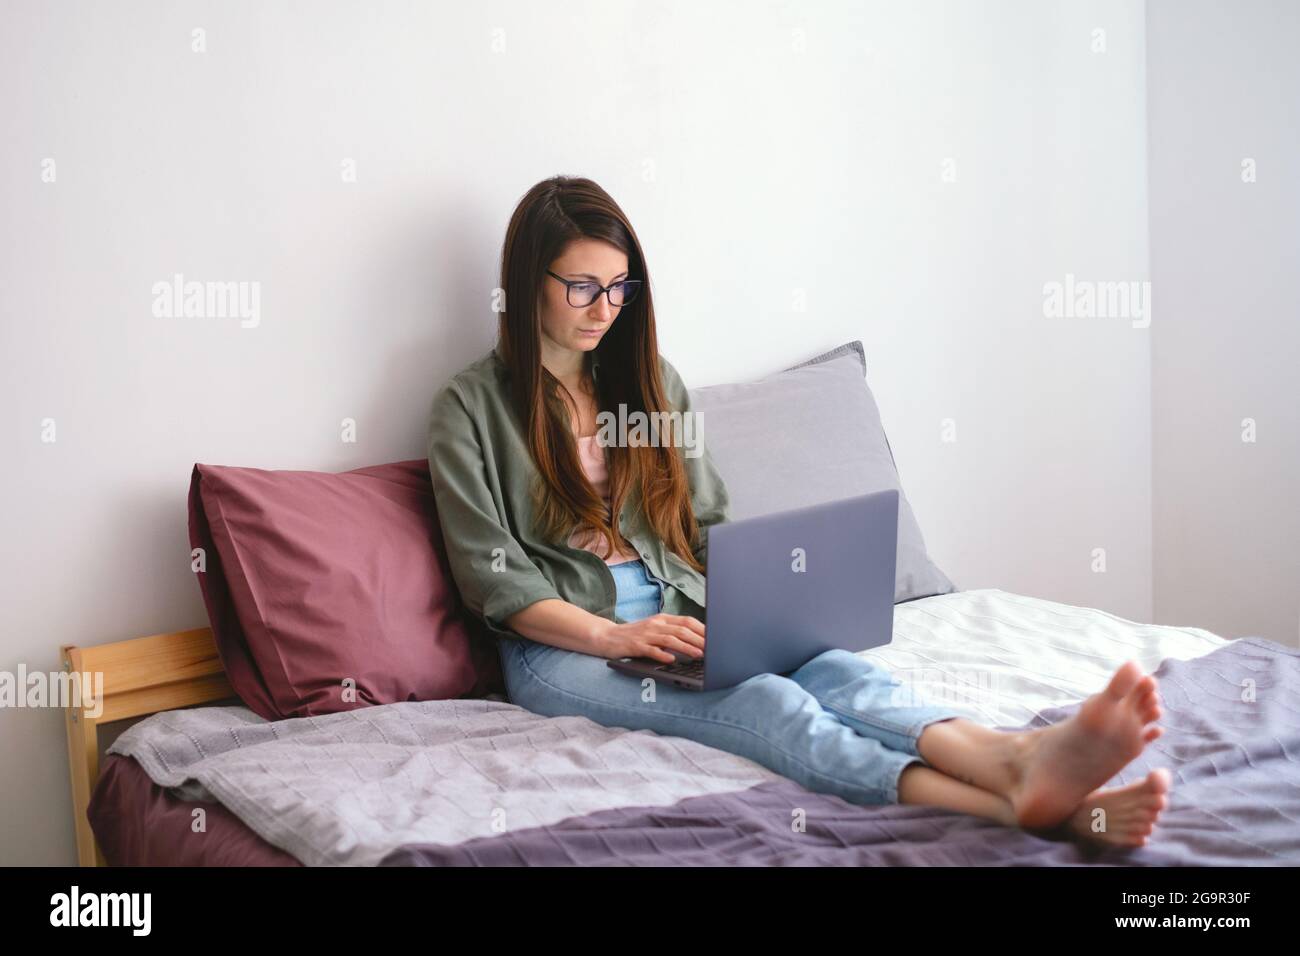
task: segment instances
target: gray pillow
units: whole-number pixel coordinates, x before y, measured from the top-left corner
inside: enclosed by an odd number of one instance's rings
[[[855,341],[754,383],[707,386],[690,390],[693,407],[702,413],[703,438],[730,494],[729,520],[748,518],[887,489],[898,489],[900,497],[895,603],[953,591],[955,586],[929,558],[915,517],[902,488],[875,401],[865,381],[865,353],[861,341]]]

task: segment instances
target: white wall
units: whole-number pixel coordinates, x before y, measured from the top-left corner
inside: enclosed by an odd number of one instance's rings
[[[60,643],[102,643],[206,622],[189,566],[184,500],[192,462],[333,470],[422,455],[426,405],[441,381],[491,346],[495,316],[488,310],[505,223],[520,194],[556,171],[593,176],[626,207],[648,251],[659,307],[661,346],[692,386],[761,375],[856,337],[866,342],[871,377],[909,494],[936,559],[962,587],[995,586],[1149,619],[1151,608],[1149,334],[1122,320],[1045,319],[1042,285],[1066,275],[1119,281],[1146,279],[1143,9],[1134,3],[787,3],[180,4],[10,3],[0,38],[0,268],[6,468],[0,469],[0,670],[55,669]],[[74,859],[61,717],[56,711],[0,710],[0,863],[53,863]],[[151,285],[178,272],[195,279],[260,281],[262,322],[154,318]],[[358,420],[359,442],[339,441],[342,418]],[[206,28],[208,53],[191,53],[191,28]],[[359,182],[342,183],[339,163],[355,158]],[[1092,549],[1106,548],[1107,573],[1092,572]],[[56,419],[57,442],[41,442],[42,419]],[[40,182],[44,158],[57,161],[57,182]],[[955,420],[957,442],[939,440],[946,418]],[[1094,28],[1105,29],[1106,52],[1092,52]]]
[[[1261,636],[1292,645],[1300,644],[1300,290],[1300,57],[1300,6],[1289,0],[1251,0],[1229,4],[1207,0],[1153,0],[1148,7],[1151,265],[1159,316],[1153,324],[1152,389],[1155,556],[1155,618],[1162,623],[1195,624],[1230,637]],[[1246,160],[1254,162],[1254,182],[1242,177]],[[1245,419],[1254,420],[1254,442],[1250,438]]]

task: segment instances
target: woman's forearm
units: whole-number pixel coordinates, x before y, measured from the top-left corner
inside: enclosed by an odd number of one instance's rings
[[[563,600],[551,598],[537,601],[507,618],[505,622],[509,628],[529,639],[564,649],[600,656],[608,656],[606,634],[613,623],[574,604]]]

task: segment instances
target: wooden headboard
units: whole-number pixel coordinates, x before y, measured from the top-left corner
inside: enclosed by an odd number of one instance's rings
[[[68,645],[61,648],[62,665],[68,672],[103,674],[102,702],[93,700],[91,709],[101,711],[93,717],[81,701],[73,701],[65,711],[76,839],[79,863],[84,866],[102,866],[105,861],[94,840],[87,815],[88,804],[99,775],[99,727],[103,724],[178,708],[209,703],[236,696],[226,678],[210,628],[199,628],[86,647]]]

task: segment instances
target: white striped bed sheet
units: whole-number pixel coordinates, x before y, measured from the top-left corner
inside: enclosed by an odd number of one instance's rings
[[[980,589],[926,598],[896,606],[892,644],[860,653],[866,658],[887,668],[918,696],[970,712],[973,718],[989,726],[1023,726],[1043,710],[1076,702],[1103,688],[1111,673],[1127,660],[1135,660],[1150,673],[1166,658],[1188,660],[1209,653],[1229,641],[1198,628],[1139,624],[1100,610],[1079,607],[993,589]],[[905,703],[911,696],[905,693],[898,698]]]

